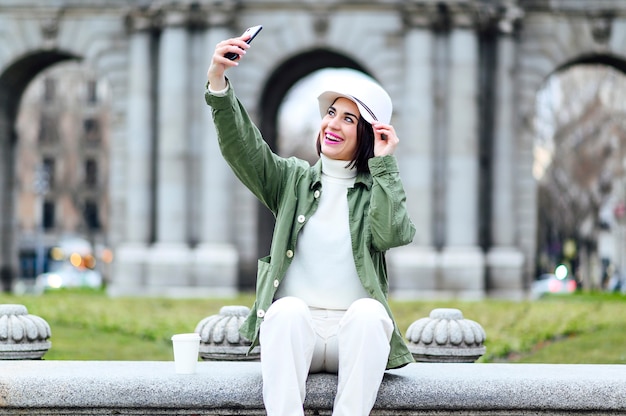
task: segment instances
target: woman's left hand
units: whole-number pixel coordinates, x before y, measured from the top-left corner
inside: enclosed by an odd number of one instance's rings
[[[390,125],[379,123],[373,123],[372,125],[374,132],[375,139],[374,148],[374,156],[384,156],[393,154],[399,142],[399,139],[396,134],[395,130],[392,125]]]

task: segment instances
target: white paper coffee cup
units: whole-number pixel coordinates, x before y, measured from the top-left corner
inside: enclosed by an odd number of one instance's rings
[[[182,334],[177,334],[172,336],[175,370],[179,374],[191,374],[195,373],[199,351],[200,335],[196,333],[186,333]]]

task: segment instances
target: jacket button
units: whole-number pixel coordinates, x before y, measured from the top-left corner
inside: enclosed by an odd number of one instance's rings
[[[262,318],[265,316],[265,311],[261,309],[260,308],[257,312],[257,317]]]
[[[279,286],[279,280],[277,279],[275,279],[273,283],[273,285],[275,288]]]
[[[286,255],[288,258],[292,258],[294,254],[292,250],[288,250],[286,251]]]
[[[316,199],[320,197],[320,192],[319,190],[315,190],[314,193],[314,198],[316,198]]]
[[[300,223],[304,223],[305,221],[305,216],[303,215],[299,215],[297,219],[298,222]]]

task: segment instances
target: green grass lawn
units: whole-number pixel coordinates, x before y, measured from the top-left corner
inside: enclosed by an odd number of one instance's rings
[[[510,362],[525,363],[553,363],[557,362],[577,364],[626,364],[626,324],[619,326],[600,329],[591,332],[574,335],[557,340],[541,343],[534,347],[532,351],[509,359]]]
[[[243,295],[234,299],[175,299],[150,298],[109,298],[104,293],[89,291],[61,291],[47,293],[40,296],[16,296],[0,294],[0,303],[16,303],[25,305],[29,313],[40,316],[47,321],[51,328],[51,337],[52,347],[45,355],[44,359],[72,360],[172,360],[171,335],[178,333],[193,332],[197,323],[206,317],[218,313],[221,307],[227,305],[250,305],[253,300],[251,295]]]
[[[465,318],[480,323],[487,335],[487,352],[479,361],[484,362],[565,363],[601,363],[626,364],[626,297],[606,294],[578,294],[566,297],[553,297],[536,301],[510,301],[488,300],[471,302],[463,301],[392,301],[391,306],[400,327],[404,332],[413,321],[427,316],[433,308],[446,307],[461,309]],[[235,298],[227,299],[110,298],[100,292],[84,292],[62,291],[36,296],[16,296],[0,293],[0,303],[16,303],[25,305],[30,313],[41,317],[49,323],[52,331],[52,347],[44,358],[50,360],[172,360],[170,336],[176,333],[193,332],[199,320],[219,312],[224,305],[251,305],[253,298],[251,294],[243,294]]]

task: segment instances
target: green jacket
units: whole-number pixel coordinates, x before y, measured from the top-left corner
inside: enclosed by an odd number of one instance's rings
[[[276,292],[284,277],[294,255],[298,233],[317,209],[321,188],[321,165],[319,161],[312,167],[306,162],[295,157],[283,158],[273,153],[248,115],[245,109],[237,99],[231,86],[225,96],[213,95],[206,89],[205,100],[211,106],[221,151],[225,159],[241,182],[273,213],[276,219],[270,255],[259,260],[256,287],[256,300],[247,319],[240,328],[241,334],[251,341],[253,347],[258,345],[259,328],[266,311],[273,301]],[[359,173],[353,188],[349,189],[348,198],[350,225],[354,259],[359,277],[369,295],[383,304],[393,321],[393,316],[387,301],[388,282],[385,253],[388,249],[410,243],[415,233],[415,228],[407,214],[404,189],[400,180],[396,159],[392,156],[372,157],[369,161],[370,174]],[[402,366],[414,361],[394,320],[394,331],[390,342],[391,349],[387,365],[388,369]]]

